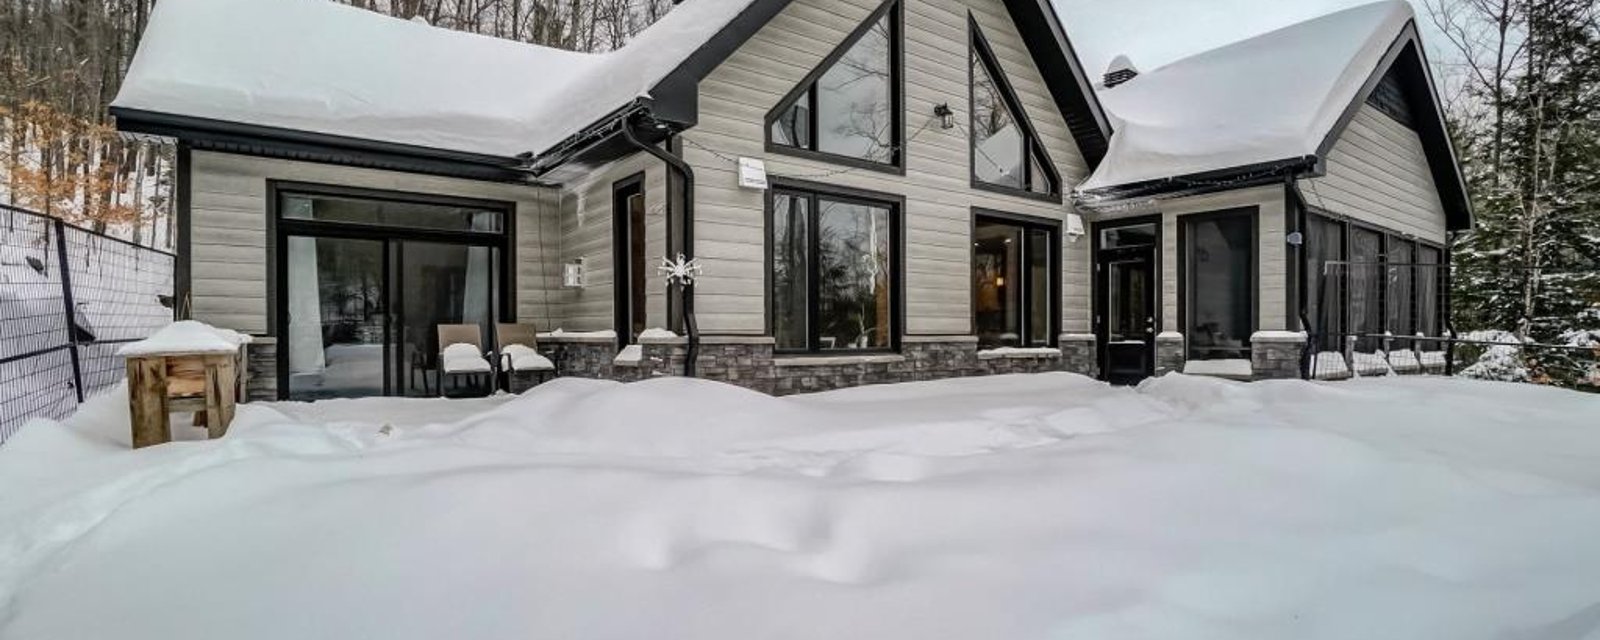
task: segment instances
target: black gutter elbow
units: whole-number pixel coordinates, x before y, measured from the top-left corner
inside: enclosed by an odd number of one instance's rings
[[[634,146],[660,159],[671,169],[679,174],[683,182],[683,203],[679,245],[685,261],[694,259],[694,199],[695,189],[693,169],[679,157],[656,146],[644,143],[636,132],[637,120],[630,118],[622,123],[621,131],[626,140]],[[677,283],[681,297],[681,306],[687,338],[687,345],[683,373],[684,377],[695,377],[699,343],[699,336],[694,310],[694,286],[692,282]]]

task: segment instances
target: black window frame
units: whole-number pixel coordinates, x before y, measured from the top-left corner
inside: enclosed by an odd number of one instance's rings
[[[906,172],[904,54],[905,45],[904,10],[902,0],[886,0],[843,41],[769,111],[763,121],[764,148],[766,152],[903,176]],[[891,51],[890,69],[891,157],[888,163],[819,150],[817,128],[818,115],[816,83],[885,16],[888,16]],[[803,96],[809,101],[808,110],[810,141],[807,147],[785,144],[775,141],[772,135],[772,127]]]
[[[1250,280],[1251,306],[1249,322],[1249,333],[1241,341],[1241,349],[1247,352],[1253,348],[1250,337],[1260,330],[1261,286],[1261,273],[1260,206],[1251,206],[1180,215],[1176,218],[1177,236],[1177,266],[1178,270],[1177,287],[1178,325],[1185,337],[1184,344],[1185,360],[1202,360],[1196,357],[1190,315],[1193,305],[1191,298],[1195,291],[1191,283],[1190,253],[1191,225],[1224,218],[1237,217],[1248,218],[1250,225]]]
[[[1049,240],[1050,254],[1047,259],[1049,278],[1049,328],[1045,344],[1032,344],[1029,339],[1032,327],[1028,311],[1032,295],[1032,274],[1026,267],[1028,263],[1026,241],[1021,249],[1023,265],[1020,304],[1022,310],[1019,332],[1020,342],[1017,346],[1026,348],[1057,347],[1062,327],[1062,256],[1061,236],[1062,222],[1058,220],[979,207],[971,207],[971,232],[972,242],[970,271],[976,268],[977,243],[977,227],[980,221],[1017,227],[1023,230],[1025,240],[1029,231],[1045,231]],[[971,326],[973,335],[977,336],[977,290],[972,281],[973,274],[969,272]],[[980,348],[990,348],[985,346],[980,343]]]
[[[517,204],[508,201],[267,178],[265,182],[267,334],[285,340],[289,325],[289,306],[286,298],[288,277],[288,241],[291,236],[379,241],[384,244],[383,262],[387,271],[392,258],[392,243],[409,241],[432,242],[492,248],[497,252],[497,308],[490,313],[499,322],[515,322],[518,307],[516,270]],[[296,218],[283,215],[285,197],[298,196],[329,197],[413,204],[476,208],[502,212],[503,219],[500,231],[468,231]],[[278,400],[290,398],[290,364],[288,356],[277,358],[275,374]],[[384,325],[384,356],[386,364],[391,357],[393,329],[397,321],[392,319]],[[397,289],[387,303],[392,309],[400,309],[404,302],[405,292]],[[386,373],[384,395],[390,397],[392,381]]]
[[[1340,325],[1335,333],[1342,337],[1355,336],[1356,319],[1352,302],[1351,263],[1355,232],[1375,233],[1380,240],[1376,271],[1382,276],[1375,276],[1377,301],[1382,326],[1378,331],[1363,333],[1362,336],[1380,336],[1390,330],[1390,312],[1389,269],[1401,264],[1391,261],[1391,249],[1397,242],[1412,245],[1413,256],[1409,266],[1411,321],[1414,330],[1407,335],[1393,334],[1390,346],[1417,343],[1409,348],[1429,351],[1429,344],[1442,344],[1432,340],[1414,340],[1416,333],[1421,333],[1430,338],[1444,337],[1449,327],[1449,283],[1450,254],[1446,245],[1403,234],[1318,208],[1307,208],[1308,218],[1319,218],[1341,227],[1343,231],[1343,245],[1337,259],[1346,265],[1338,276],[1341,280]],[[1425,275],[1420,257],[1423,250],[1433,251],[1440,261],[1434,268],[1435,327],[1424,327],[1420,316],[1422,291],[1420,286]],[[1378,337],[1359,337],[1355,351],[1366,353],[1387,348]],[[1314,268],[1307,254],[1303,270],[1308,277],[1320,277],[1320,271]],[[1318,331],[1325,336],[1330,333],[1326,327],[1317,327]],[[1336,350],[1342,352],[1345,345],[1340,344]]]
[[[1416,309],[1417,305],[1417,244],[1414,239],[1391,235],[1385,239],[1384,268],[1385,297],[1384,304],[1385,332],[1393,337],[1390,350],[1397,348],[1410,349],[1417,331]],[[1396,299],[1396,287],[1402,278],[1407,289],[1405,299]],[[1396,254],[1403,247],[1409,247],[1410,257],[1404,260],[1396,260]],[[1403,305],[1404,309],[1396,308],[1396,304]],[[1403,317],[1399,314],[1403,311],[1407,314]],[[1402,270],[1397,274],[1396,269]]]
[[[1024,138],[1024,188],[1017,188],[982,181],[977,174],[977,142],[975,132],[968,130],[968,157],[970,188],[1051,203],[1062,203],[1064,190],[1062,179],[1048,151],[1034,127],[1023,105],[975,17],[969,11],[968,16],[969,43],[967,65],[968,95],[967,126],[971,127],[971,118],[976,109],[976,78],[973,72],[973,59],[982,64],[999,91]],[[1050,183],[1049,193],[1030,190],[1034,183],[1033,169],[1035,157]]]
[[[774,177],[765,193],[764,214],[764,262],[763,266],[765,331],[767,336],[776,337],[773,261],[775,248],[773,238],[776,197],[781,194],[809,200],[807,228],[807,320],[805,349],[787,349],[774,345],[774,355],[832,357],[900,353],[905,316],[904,265],[905,260],[904,227],[905,197],[898,195],[790,178]],[[890,224],[890,296],[889,347],[870,349],[822,349],[819,318],[820,262],[817,258],[820,242],[820,208],[817,202],[822,199],[888,208]]]
[[[1317,278],[1317,299],[1307,301],[1317,305],[1317,314],[1311,318],[1317,322],[1315,339],[1319,351],[1343,352],[1342,340],[1350,321],[1349,310],[1350,295],[1348,265],[1336,272],[1339,285],[1337,300],[1329,299],[1326,293],[1327,283],[1321,279],[1324,273],[1322,265],[1312,264],[1312,257],[1306,251],[1302,271],[1309,278]],[[1331,261],[1340,262],[1348,260],[1351,243],[1349,221],[1318,210],[1308,210],[1306,214],[1308,231],[1313,227],[1331,226],[1339,229],[1339,245]],[[1331,331],[1322,325],[1322,321],[1332,319],[1339,324]],[[1337,336],[1341,342],[1330,341],[1328,336]],[[1325,305],[1337,312],[1330,315]]]

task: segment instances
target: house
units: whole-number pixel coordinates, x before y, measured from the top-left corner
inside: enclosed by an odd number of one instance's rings
[[[164,0],[155,11],[113,110],[122,131],[178,139],[179,308],[198,320],[253,334],[254,398],[428,394],[438,323],[533,322],[562,374],[624,379],[693,374],[776,393],[965,375],[1067,370],[1128,382],[1180,367],[1257,377],[1298,376],[1310,317],[1350,315],[1345,299],[1308,311],[1311,260],[1364,254],[1356,233],[1379,232],[1380,252],[1436,250],[1471,218],[1408,5],[1397,0],[1350,10],[1137,75],[1126,64],[1106,90],[1082,68],[1048,0],[688,0],[616,52],[576,53],[454,32],[318,0]],[[669,285],[656,266],[679,256],[701,269]]]

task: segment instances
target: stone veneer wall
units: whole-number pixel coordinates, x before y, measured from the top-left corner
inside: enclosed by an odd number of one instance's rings
[[[865,385],[990,375],[1067,371],[1093,377],[1098,373],[1095,336],[1071,334],[1061,336],[1058,350],[997,353],[980,351],[975,336],[905,337],[899,354],[859,356],[776,356],[772,338],[707,336],[701,340],[697,361],[697,376],[776,395],[823,391]],[[521,392],[553,377],[577,377],[628,382],[682,374],[687,345],[683,338],[641,340],[641,358],[636,362],[618,362],[614,337],[541,337],[538,348],[558,367],[555,376],[520,374],[510,380],[512,392]],[[249,401],[277,400],[277,343],[271,337],[257,337],[250,347],[250,377],[246,394]]]
[[[1095,372],[1094,336],[1062,335],[1060,350],[1046,352],[986,353],[980,351],[975,336],[906,337],[898,354],[831,356],[776,356],[772,338],[704,336],[699,347],[696,375],[776,395],[815,392],[865,385],[987,375],[1067,371],[1093,376]],[[559,337],[542,339],[541,347],[556,363],[560,375],[631,381],[681,375],[687,342],[682,338],[641,340],[641,358],[636,362],[617,362],[613,339]]]
[[[253,336],[252,341],[247,347],[247,378],[243,402],[267,401],[274,401],[278,399],[277,358],[278,346],[275,338],[264,336]]]
[[[1251,337],[1251,361],[1253,372],[1252,378],[1256,380],[1273,379],[1298,379],[1302,377],[1302,360],[1307,337],[1303,334],[1275,332],[1258,332]]]

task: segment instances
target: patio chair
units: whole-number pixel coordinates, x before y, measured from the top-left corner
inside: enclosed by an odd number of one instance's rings
[[[553,362],[537,351],[537,333],[534,325],[521,323],[496,324],[496,341],[499,346],[499,364],[502,372],[506,374],[506,388],[510,392],[514,376],[520,374],[532,374],[535,386],[554,376],[556,368]]]
[[[436,382],[441,396],[446,395],[445,381],[453,377],[469,377],[476,383],[482,377],[482,389],[486,394],[490,392],[495,375],[494,365],[484,351],[480,326],[474,324],[438,325],[437,329],[440,351],[436,376]]]

